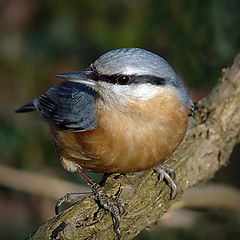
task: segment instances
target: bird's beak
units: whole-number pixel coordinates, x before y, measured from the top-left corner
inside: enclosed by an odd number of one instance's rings
[[[67,81],[73,81],[71,82],[81,83],[86,85],[90,87],[91,87],[95,86],[96,82],[89,77],[89,74],[93,72],[91,71],[83,71],[79,72],[71,72],[55,74],[56,77],[61,78]]]

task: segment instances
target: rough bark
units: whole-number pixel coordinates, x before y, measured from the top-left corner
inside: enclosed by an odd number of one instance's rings
[[[197,109],[195,112],[195,122],[193,126],[187,133],[183,142],[168,162],[175,171],[177,182],[179,189],[177,199],[179,199],[184,191],[192,186],[210,179],[222,166],[226,165],[235,145],[240,142],[240,54],[235,59],[231,68],[224,69],[216,87],[212,91],[209,95],[197,103]],[[123,175],[117,174],[113,174],[108,177],[104,183],[103,186],[108,195],[114,198],[118,198],[125,203],[126,211],[121,217],[121,230],[123,239],[131,239],[138,234],[141,230],[155,222],[164,214],[175,200],[169,200],[169,189],[164,182],[159,183],[157,174],[153,170],[149,170],[144,172]],[[117,239],[113,230],[111,215],[103,209],[99,207],[93,197],[89,197],[71,207],[38,228],[39,229],[28,238],[31,239]]]

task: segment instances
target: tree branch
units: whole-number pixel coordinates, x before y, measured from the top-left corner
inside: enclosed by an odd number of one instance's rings
[[[240,54],[235,59],[234,63],[231,68],[223,70],[218,84],[207,97],[197,103],[197,110],[195,114],[195,124],[187,133],[185,139],[169,161],[170,166],[175,170],[177,182],[179,189],[178,198],[180,198],[183,192],[192,186],[209,179],[223,166],[226,165],[230,156],[234,146],[240,141],[240,110],[239,106],[240,100]],[[131,239],[135,236],[143,229],[158,220],[167,210],[175,200],[169,200],[170,193],[168,188],[165,183],[159,183],[156,173],[152,170],[143,172],[123,175],[117,174],[113,174],[107,178],[104,184],[104,188],[108,195],[114,198],[118,198],[125,203],[126,211],[121,217],[121,228],[123,239]],[[89,197],[69,208],[40,227],[29,239],[115,239],[116,237],[112,225],[112,220],[110,214],[98,206],[93,197]]]

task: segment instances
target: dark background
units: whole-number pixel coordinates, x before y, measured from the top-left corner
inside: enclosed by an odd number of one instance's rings
[[[162,1],[152,0],[90,0],[73,1],[53,0],[0,0],[0,153],[1,165],[20,170],[58,178],[81,183],[78,177],[64,171],[61,167],[50,140],[47,124],[39,120],[37,114],[15,115],[14,110],[42,93],[59,80],[54,78],[54,74],[60,72],[83,70],[100,55],[110,50],[125,47],[138,47],[147,49],[165,58],[182,77],[190,89],[192,97],[196,100],[206,95],[217,82],[222,68],[230,66],[239,49],[240,37],[240,1],[236,0],[177,0]],[[23,239],[37,228],[41,224],[54,214],[53,208],[54,202],[42,196],[40,192],[36,194],[31,194],[27,191],[18,191],[0,179],[0,223],[0,239]],[[240,237],[239,225],[240,221],[240,212],[223,209],[217,210],[203,208],[197,210],[201,217],[196,221],[184,228],[173,226],[167,226],[163,223],[152,233],[145,231],[135,239],[205,239],[236,239]],[[237,146],[228,167],[219,172],[213,182],[222,183],[239,188],[240,184],[239,171],[239,146]],[[8,175],[16,183],[21,182],[16,174]],[[94,175],[95,179],[100,179],[99,175]]]

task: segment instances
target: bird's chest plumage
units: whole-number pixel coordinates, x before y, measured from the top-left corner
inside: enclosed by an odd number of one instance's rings
[[[72,170],[72,163],[79,165],[84,171],[101,172],[135,172],[150,168],[160,164],[166,160],[176,149],[181,142],[186,132],[188,120],[188,110],[180,105],[179,101],[174,93],[170,92],[148,101],[144,101],[140,103],[130,103],[125,110],[112,108],[98,108],[97,115],[98,125],[96,129],[84,132],[69,132],[60,130],[55,126],[51,124],[51,131],[56,148],[63,162],[64,167],[68,170]]]

